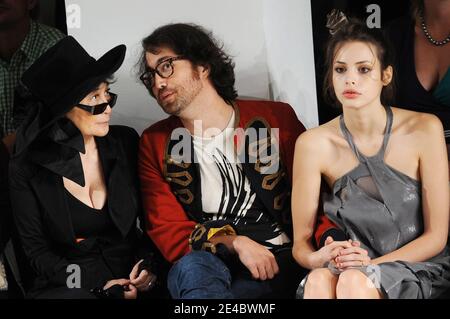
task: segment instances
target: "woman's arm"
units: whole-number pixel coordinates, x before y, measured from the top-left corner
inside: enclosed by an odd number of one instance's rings
[[[419,237],[401,248],[381,257],[372,260],[373,263],[380,263],[399,260],[414,262],[418,262],[425,261],[439,254],[444,248],[447,241],[449,218],[449,196],[448,165],[447,154],[442,125],[439,119],[433,115],[423,114],[415,131],[417,148],[419,156],[419,163],[422,186],[422,202],[424,226],[424,233]]]
[[[293,165],[292,209],[294,238],[293,255],[297,262],[305,268],[310,269],[321,268],[326,263],[336,257],[340,247],[349,247],[349,242],[335,242],[322,248],[318,251],[315,251],[312,241],[315,228],[320,194],[322,163],[321,159],[326,158],[327,143],[320,139],[315,133],[309,131],[302,134],[297,140],[295,150]]]

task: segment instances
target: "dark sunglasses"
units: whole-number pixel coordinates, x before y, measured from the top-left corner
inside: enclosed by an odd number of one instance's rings
[[[76,104],[75,106],[80,108],[92,114],[92,115],[96,115],[104,113],[104,112],[108,106],[109,105],[112,109],[116,103],[117,99],[117,94],[116,94],[109,92],[109,96],[110,98],[108,102],[99,104],[94,106],[92,106],[81,104]]]

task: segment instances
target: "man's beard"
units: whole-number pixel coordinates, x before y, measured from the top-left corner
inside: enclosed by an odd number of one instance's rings
[[[175,100],[170,103],[165,105],[161,105],[165,113],[172,115],[178,116],[181,112],[187,108],[198,95],[203,87],[203,86],[197,73],[194,71],[193,77],[188,81],[186,86],[178,86],[173,89],[175,96]]]

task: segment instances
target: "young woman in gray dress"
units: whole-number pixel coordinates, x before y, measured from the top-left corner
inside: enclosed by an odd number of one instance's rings
[[[448,164],[442,124],[436,116],[389,106],[388,99],[392,91],[393,70],[386,42],[378,29],[369,29],[362,23],[348,20],[340,15],[327,49],[327,71],[325,91],[334,102],[342,107],[343,114],[329,122],[302,134],[297,140],[294,161],[292,208],[294,228],[294,242],[293,255],[300,265],[312,270],[299,286],[298,295],[305,298],[434,298],[442,296],[450,287],[450,259],[447,248],[449,204]],[[318,211],[321,211],[345,233],[348,241],[335,241],[328,236],[323,247],[317,250],[312,241]],[[319,199],[321,187],[329,187],[329,191],[323,194],[321,207]]]

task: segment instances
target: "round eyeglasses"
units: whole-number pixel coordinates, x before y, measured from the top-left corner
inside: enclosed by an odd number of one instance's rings
[[[117,94],[111,93],[113,92],[108,92],[109,94],[109,98],[108,102],[103,103],[93,106],[85,105],[80,103],[75,105],[75,106],[80,108],[94,115],[102,114],[106,109],[109,105],[112,109],[116,103],[117,99]]]
[[[173,61],[186,59],[185,57],[181,56],[174,57],[168,58],[160,62],[156,65],[155,69],[149,69],[140,76],[140,79],[142,82],[153,96],[152,90],[155,80],[155,73],[159,75],[162,78],[168,78],[173,75],[174,72]]]

